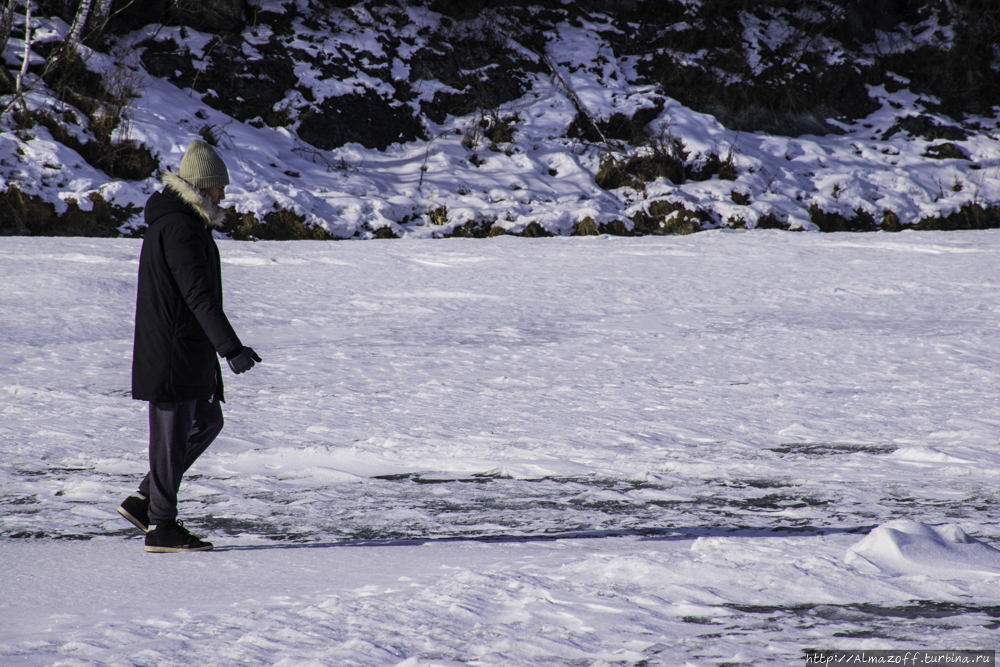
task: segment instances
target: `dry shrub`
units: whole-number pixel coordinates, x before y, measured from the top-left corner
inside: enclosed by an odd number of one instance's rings
[[[215,147],[219,147],[219,142],[216,130],[216,126],[214,125],[205,124],[200,127],[197,134],[209,145]]]
[[[263,215],[263,225],[258,219],[255,212],[240,213],[234,209],[227,210],[222,230],[235,240],[336,240],[327,230],[320,226],[306,224],[306,217],[284,208],[275,203],[274,209]]]
[[[462,146],[468,150],[474,150],[478,148],[483,139],[488,139],[490,143],[488,147],[492,152],[502,152],[501,144],[513,144],[516,131],[515,125],[521,120],[517,114],[502,115],[498,108],[487,108],[481,104],[478,107],[476,119],[467,126],[462,141]]]
[[[647,145],[639,148],[634,154],[623,160],[619,160],[609,153],[602,161],[595,182],[604,189],[614,189],[625,186],[643,190],[644,183],[653,181],[659,178],[666,178],[675,184],[682,184],[686,177],[686,162],[688,154],[681,139],[661,128],[660,132],[649,140]]]
[[[928,146],[923,156],[941,160],[950,159],[969,160],[969,158],[962,149],[955,144],[949,142]]]
[[[848,217],[839,213],[830,213],[822,210],[815,202],[809,207],[810,221],[817,225],[822,232],[868,232],[877,230],[873,215],[859,208],[854,211],[854,217]]]
[[[755,229],[769,229],[788,230],[790,226],[787,221],[779,217],[774,212],[769,212],[757,220],[754,226]]]
[[[575,236],[596,236],[601,234],[596,223],[592,217],[587,216],[578,223],[572,235]]]
[[[132,205],[123,207],[113,205],[106,201],[100,193],[88,194],[92,209],[88,211],[82,210],[76,200],[67,200],[67,211],[57,215],[55,206],[38,195],[27,195],[14,185],[5,192],[0,193],[0,235],[75,236],[98,237],[112,237],[119,236],[118,228],[142,210]]]
[[[130,180],[144,180],[154,175],[159,168],[159,162],[147,145],[131,140],[115,142],[96,139],[84,142],[71,134],[62,122],[44,111],[40,110],[33,114],[34,121],[48,129],[53,139],[75,151],[90,165],[105,172],[110,178]]]
[[[374,234],[375,238],[380,239],[398,239],[399,237],[392,228],[393,227],[387,225],[374,230]]]
[[[58,66],[46,73],[44,80],[59,100],[75,107],[89,118],[87,130],[93,138],[85,142],[72,135],[66,128],[64,123],[76,123],[75,114],[67,110],[62,121],[43,108],[34,114],[36,120],[49,130],[55,140],[78,152],[86,162],[116,179],[144,180],[152,176],[159,169],[159,163],[149,147],[128,138],[131,128],[131,104],[139,94],[142,78],[141,72],[131,66],[131,57],[123,52],[115,54],[116,67],[103,77],[87,69],[85,63],[76,52],[68,54],[50,53],[50,59],[58,57]]]
[[[717,152],[710,152],[701,159],[687,167],[686,174],[688,179],[696,181],[707,181],[715,174],[722,180],[735,180],[740,175],[731,149],[725,158],[721,158]]]
[[[634,146],[647,145],[651,139],[645,128],[662,113],[665,101],[661,98],[655,98],[653,107],[639,108],[631,117],[617,111],[606,121],[599,120],[593,121],[584,113],[579,111],[567,129],[566,136],[597,144],[609,140],[625,142]]]
[[[29,223],[35,223],[56,218],[55,208],[53,204],[44,201],[39,195],[26,195],[16,186],[12,185],[6,192],[0,193],[0,235],[30,235],[35,232],[29,227]]]
[[[486,220],[471,220],[460,226],[455,227],[450,233],[441,235],[446,238],[458,237],[459,238],[477,238],[481,239],[489,236],[495,222],[496,218]]]
[[[291,111],[287,108],[283,108],[278,110],[270,110],[262,116],[262,121],[272,128],[286,127],[293,122]]]
[[[880,230],[888,232],[900,232],[903,228],[896,213],[890,210],[885,210],[883,213],[880,225]]]
[[[447,209],[445,205],[429,210],[428,216],[431,223],[435,225],[443,225],[447,223]]]
[[[821,231],[828,232],[848,231],[861,232],[880,230],[887,232],[897,232],[907,229],[923,231],[946,231],[996,229],[1000,227],[1000,205],[983,205],[972,202],[949,214],[923,218],[916,222],[902,222],[894,211],[888,210],[882,211],[880,222],[876,225],[874,216],[860,209],[854,210],[854,216],[850,217],[837,213],[826,213],[814,205],[810,207],[811,221],[818,225]]]
[[[566,137],[579,139],[593,143],[601,143],[603,139],[593,124],[591,120],[585,113],[578,111],[574,119],[570,124],[566,132]]]
[[[517,236],[528,238],[543,238],[552,236],[554,235],[544,229],[540,223],[533,221],[528,224]]]
[[[639,190],[644,189],[644,183],[653,181],[661,177],[666,178],[676,185],[684,182],[684,165],[666,154],[660,153],[648,153],[641,155],[634,156],[624,161],[620,161],[609,155],[602,160],[599,171],[595,178],[597,185],[605,189],[611,190],[627,186]]]
[[[632,235],[622,220],[614,220],[607,223],[602,223],[599,227],[601,233],[616,236],[630,236]]]
[[[100,75],[87,69],[84,61],[76,51],[66,54],[63,45],[54,44],[48,52],[43,48],[35,47],[35,50],[46,57],[49,66],[42,74],[44,82],[56,96],[59,101],[73,105],[89,116],[98,112],[102,104],[102,100],[107,94]]]
[[[704,223],[711,222],[711,214],[701,210],[693,211],[686,208],[683,204],[666,200],[657,200],[649,204],[647,212],[639,211],[632,217],[634,234],[671,235],[685,235],[702,231]]]
[[[106,146],[101,157],[96,165],[113,178],[129,180],[144,180],[153,176],[159,168],[159,162],[148,146],[132,140],[115,143]]]
[[[1000,228],[1000,205],[990,205],[985,207],[979,204],[974,203],[964,205],[958,210],[946,216],[929,217],[920,220],[913,228],[920,231],[933,230],[951,231],[958,230],[976,230]]]

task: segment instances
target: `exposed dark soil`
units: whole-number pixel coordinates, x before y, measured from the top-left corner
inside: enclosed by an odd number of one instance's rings
[[[301,122],[298,132],[300,138],[318,148],[330,151],[353,141],[369,149],[383,150],[395,143],[403,143],[426,138],[423,126],[408,105],[394,104],[370,92],[364,95],[347,95],[328,99],[319,106],[318,112],[311,114]]]
[[[940,140],[957,141],[965,140],[970,136],[969,132],[958,126],[953,126],[942,125],[927,115],[911,115],[904,118],[898,119],[893,126],[882,134],[882,141],[887,140],[901,131],[910,136],[919,136],[928,141]]]
[[[514,51],[507,42],[496,38],[479,40],[465,39],[453,43],[441,42],[434,48],[424,48],[415,53],[409,62],[411,81],[437,80],[458,91],[454,93],[439,92],[434,95],[433,100],[421,102],[421,111],[432,122],[443,123],[448,115],[461,116],[480,110],[496,109],[522,97],[528,89],[528,72],[544,71],[538,64]]]
[[[172,41],[148,45],[142,57],[143,64],[151,74],[164,77],[182,88],[191,88],[204,95],[202,102],[240,121],[262,118],[267,123],[277,104],[285,99],[287,91],[294,87],[295,78],[292,59],[279,39],[273,38],[269,44],[259,48],[267,56],[253,61],[243,54],[242,40],[235,35],[217,37],[206,49],[206,59],[196,67],[186,46],[180,46],[171,51]]]

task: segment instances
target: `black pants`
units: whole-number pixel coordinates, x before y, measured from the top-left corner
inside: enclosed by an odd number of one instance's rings
[[[139,491],[150,498],[149,514],[150,524],[177,518],[177,496],[183,475],[214,440],[223,428],[224,421],[220,402],[201,399],[174,403],[149,403],[150,442],[149,449],[150,471],[140,484]]]

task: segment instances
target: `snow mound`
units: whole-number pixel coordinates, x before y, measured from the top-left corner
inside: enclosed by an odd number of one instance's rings
[[[970,461],[956,457],[951,456],[931,447],[921,446],[901,448],[890,454],[890,457],[909,462],[927,462],[950,463],[969,463]]]
[[[959,526],[952,524],[933,526],[909,520],[899,520],[877,527],[866,537],[848,551],[844,562],[864,572],[877,570],[886,574],[910,574],[925,575],[940,579],[963,578],[973,573],[1000,575],[1000,551],[968,535]]]

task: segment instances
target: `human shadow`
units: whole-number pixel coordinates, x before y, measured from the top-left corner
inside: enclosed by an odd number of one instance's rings
[[[730,528],[720,527],[676,528],[629,530],[596,530],[522,535],[498,534],[417,538],[351,538],[333,541],[299,542],[277,542],[273,544],[225,545],[215,547],[214,552],[247,551],[283,549],[326,549],[330,548],[422,546],[428,544],[469,543],[527,543],[587,539],[637,538],[641,542],[693,540],[702,537],[760,538],[816,537],[843,534],[866,534],[878,526],[874,524],[861,526],[829,527]]]

